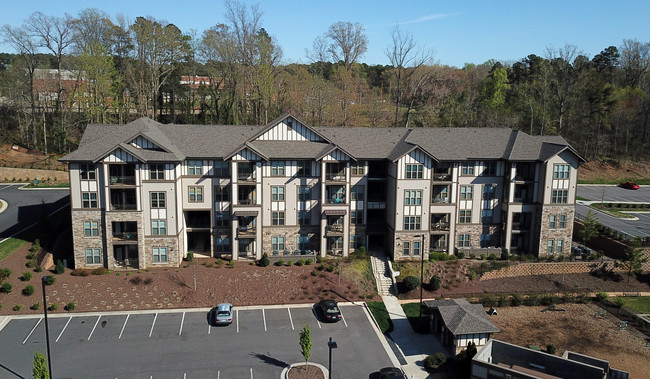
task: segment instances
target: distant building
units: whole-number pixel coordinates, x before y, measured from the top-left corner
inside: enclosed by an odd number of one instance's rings
[[[561,357],[543,352],[522,347],[497,340],[491,339],[474,357],[472,361],[472,373],[471,378],[476,379],[503,378],[537,378],[548,379],[557,378],[580,379],[625,379],[629,378],[629,373],[612,368],[607,361],[566,350]]]

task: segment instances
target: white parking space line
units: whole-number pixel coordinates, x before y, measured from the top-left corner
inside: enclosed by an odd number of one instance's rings
[[[319,320],[317,312],[312,307],[312,312],[317,322],[319,328],[321,328],[321,324]]]
[[[208,323],[208,335],[212,334],[211,333],[211,325],[209,321]]]
[[[157,312],[154,317],[149,335],[150,338],[152,335],[153,330],[154,328],[157,317]]]
[[[250,368],[250,378],[253,379],[253,370],[254,369]]]
[[[238,309],[236,312],[237,320],[237,324],[236,322],[237,328],[237,333],[239,333],[239,324]]]
[[[341,313],[341,309],[339,306],[339,311],[341,315],[341,317],[344,323],[346,328],[348,327],[348,325],[342,312]]]
[[[265,318],[265,312],[263,308],[262,311],[264,326],[264,330],[267,331],[266,319]]]
[[[287,309],[289,316],[291,324],[292,330],[295,330],[293,322],[292,317],[290,310],[290,308],[287,308]]]
[[[30,332],[26,337],[24,341],[23,342],[24,345],[26,342],[37,327],[43,319],[44,318],[39,318],[38,322],[35,325]]]
[[[184,321],[185,315],[185,311],[184,313],[183,311],[182,318],[180,326],[179,335],[181,335]]]
[[[101,316],[102,315],[98,316],[97,320],[91,332],[88,337],[88,340],[90,340],[96,328],[96,327],[98,324],[101,317]]]
[[[186,379],[186,373],[184,373],[183,378],[184,379]]]
[[[121,339],[123,332],[125,328],[130,315],[131,314],[127,314],[127,316],[124,323],[120,333],[118,339]]]
[[[70,317],[64,326],[60,333],[55,341],[55,343],[58,342],[68,325],[71,322],[72,318],[73,317]]]
[[[220,372],[218,369],[217,374],[217,379],[220,379]]]

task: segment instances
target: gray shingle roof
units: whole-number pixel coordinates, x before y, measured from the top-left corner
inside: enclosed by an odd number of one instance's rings
[[[452,299],[450,300],[442,300],[426,301],[425,304],[431,309],[438,309],[446,327],[453,335],[458,335],[480,333],[493,333],[500,332],[500,329],[491,322],[481,304],[471,304],[464,299]]]

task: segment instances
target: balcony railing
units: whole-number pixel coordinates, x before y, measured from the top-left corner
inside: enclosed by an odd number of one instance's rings
[[[111,209],[114,210],[135,210],[137,209],[137,205],[134,203],[116,203],[118,204],[112,203],[111,205]]]
[[[450,224],[446,222],[440,222],[432,224],[432,230],[449,230],[450,226]]]
[[[434,197],[433,199],[433,203],[436,204],[446,204],[450,203],[449,198],[450,197]]]
[[[255,199],[238,199],[237,205],[255,205],[256,203]]]
[[[449,173],[434,173],[433,175],[433,179],[436,181],[449,181],[452,179],[452,175]]]
[[[332,204],[345,204],[345,197],[333,197],[329,198],[328,196],[327,203]]]
[[[344,173],[342,172],[340,173],[330,173],[326,174],[326,180],[329,181],[345,181],[346,178]]]
[[[530,223],[526,222],[513,222],[512,225],[512,229],[515,230],[526,230],[530,229],[531,226]]]
[[[255,226],[243,226],[238,228],[238,234],[242,236],[252,236],[256,235],[256,230]]]
[[[135,176],[110,176],[110,180],[109,185],[135,185]]]
[[[119,233],[113,234],[113,240],[116,241],[129,241],[137,242],[137,232],[122,232],[124,233]]]
[[[333,225],[328,225],[327,224],[326,229],[328,232],[339,233],[343,233],[343,225],[335,224]]]
[[[238,176],[238,180],[240,181],[251,182],[255,182],[256,180],[256,175],[252,174],[241,174],[241,172]]]

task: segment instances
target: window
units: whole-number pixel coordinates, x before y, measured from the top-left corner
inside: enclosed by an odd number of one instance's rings
[[[283,161],[272,161],[271,164],[271,175],[274,176],[284,176],[285,174],[285,162]]]
[[[463,162],[461,165],[461,175],[473,176],[474,174],[474,162]]]
[[[494,199],[495,195],[495,186],[491,185],[484,185],[483,188],[483,200],[490,200]]]
[[[364,174],[364,164],[360,162],[354,164],[351,164],[350,168],[352,177],[353,176],[363,176]]]
[[[92,265],[95,264],[100,264],[101,262],[101,250],[99,249],[88,248],[85,250],[86,258],[86,264]]]
[[[285,223],[285,213],[282,211],[275,211],[273,212],[272,213],[272,225],[284,225]]]
[[[98,236],[99,234],[99,222],[97,221],[84,221],[84,236],[88,237],[91,236]]]
[[[230,187],[228,186],[214,186],[214,202],[226,202],[230,201]]]
[[[166,220],[152,220],[152,235],[165,235],[167,234],[166,227]]]
[[[422,191],[420,190],[406,190],[404,191],[405,195],[404,205],[421,205],[422,201]]]
[[[357,236],[355,235],[350,235],[350,244],[349,246],[351,250],[352,250],[356,249],[357,241]]]
[[[409,241],[405,241],[403,244],[403,256],[407,256],[410,255],[410,243]]]
[[[82,192],[82,208],[97,208],[98,206],[97,197],[97,193],[93,192]]]
[[[364,199],[365,186],[361,185],[355,185],[350,188],[351,201],[352,200],[361,201],[365,200]]]
[[[470,247],[470,236],[469,234],[465,234],[463,235],[459,235],[458,238],[458,247]]]
[[[225,227],[229,226],[230,222],[230,213],[228,212],[215,212],[215,227]]]
[[[284,201],[285,199],[285,189],[286,188],[282,187],[273,186],[271,189],[272,201]]]
[[[423,165],[421,164],[407,164],[406,167],[406,179],[422,179],[423,177]]]
[[[272,237],[272,250],[277,251],[281,251],[285,250],[285,238],[280,236],[276,236]]]
[[[493,210],[491,209],[485,209],[481,211],[481,219],[482,223],[486,224],[487,223],[492,223],[493,219]]]
[[[164,180],[165,178],[165,165],[163,164],[150,164],[149,166],[150,180]]]
[[[311,200],[311,187],[309,186],[299,186],[298,189],[298,200],[301,201],[307,201]]]
[[[490,234],[481,234],[480,237],[480,246],[481,248],[485,248],[490,247],[491,238]]]
[[[565,229],[566,227],[566,216],[565,214],[561,214],[559,215],[558,228],[561,229]]]
[[[198,160],[189,160],[188,163],[188,175],[202,175],[202,161]]]
[[[460,210],[459,213],[459,223],[471,223],[471,215],[472,211],[470,210]]]
[[[568,190],[552,190],[552,194],[551,203],[558,204],[562,203],[560,204],[568,203]]]
[[[96,169],[95,165],[91,164],[81,164],[80,167],[80,176],[81,180],[95,180],[96,178]]]
[[[165,208],[165,192],[152,192],[150,193],[151,203],[151,208]]]
[[[350,222],[353,224],[363,224],[363,211],[351,211],[350,214]]]
[[[298,238],[298,249],[301,250],[309,250],[310,248],[310,240],[309,236],[305,235],[299,235]]]
[[[495,161],[485,161],[484,164],[484,168],[482,174],[482,176],[496,176],[496,170],[497,162]]]
[[[310,212],[305,210],[300,210],[302,211],[298,211],[298,217],[299,225],[311,225]]]
[[[556,253],[561,254],[563,250],[563,240],[559,239],[556,242]]]
[[[568,164],[555,164],[554,167],[553,175],[553,179],[568,179],[569,177],[570,169],[570,165]]]
[[[303,176],[308,177],[312,175],[311,165],[311,161],[298,161],[297,164],[297,176]]]
[[[190,186],[188,187],[189,193],[189,202],[203,202],[203,187],[201,186]]]
[[[473,187],[471,186],[461,186],[460,189],[460,199],[463,200],[471,200],[473,196],[472,194],[473,190]]]
[[[163,263],[167,262],[168,259],[167,254],[167,248],[165,247],[153,247],[153,263]]]
[[[547,252],[548,254],[552,254],[554,250],[554,241],[553,239],[549,239],[547,243]]]
[[[549,229],[555,229],[556,227],[556,215],[550,215],[549,218]]]
[[[215,177],[229,177],[230,175],[230,164],[229,162],[221,161],[214,161],[213,173]]]
[[[413,244],[413,255],[415,256],[419,256],[420,254],[420,242],[418,241],[414,241]]]
[[[216,240],[216,244],[215,248],[216,252],[221,253],[229,252],[230,250],[230,244],[229,237],[218,237]]]
[[[404,219],[404,230],[419,230],[421,226],[421,217],[419,216],[405,216]]]

